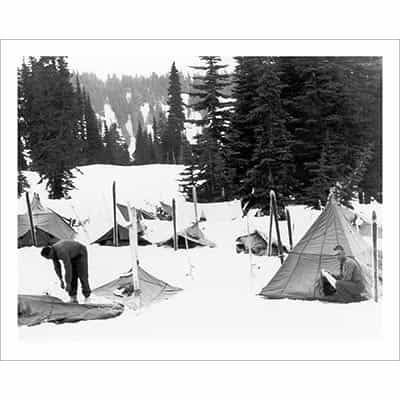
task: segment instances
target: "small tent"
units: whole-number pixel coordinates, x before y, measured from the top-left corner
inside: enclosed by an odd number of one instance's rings
[[[74,239],[76,232],[66,222],[66,220],[57,213],[41,204],[38,194],[35,193],[31,203],[32,216],[34,228],[36,233],[37,246],[40,247],[53,244],[61,239]],[[28,213],[22,215],[18,215],[18,248],[33,245],[31,232],[30,219]]]
[[[182,290],[181,288],[175,287],[155,277],[147,272],[142,268],[138,266],[138,274],[140,294],[139,299],[131,295],[133,291],[132,272],[122,275],[116,279],[99,287],[93,291],[95,295],[123,303],[126,307],[135,309],[153,304],[169,298]],[[126,295],[123,297],[117,296],[115,291],[117,291]]]
[[[271,280],[260,292],[261,297],[277,299],[282,298],[310,300],[318,299],[326,300],[321,287],[321,268],[336,275],[339,271],[339,264],[334,255],[334,247],[339,244],[343,246],[347,256],[354,258],[359,264],[365,281],[364,283],[367,290],[364,294],[365,299],[371,298],[372,293],[372,254],[371,249],[358,232],[351,226],[346,218],[342,207],[337,204],[332,194],[324,210],[303,237],[289,254],[282,266]]]
[[[192,248],[198,246],[203,246],[216,247],[215,243],[205,238],[204,233],[200,230],[199,225],[195,223],[187,228],[177,232],[177,242],[178,248],[186,248],[186,241],[188,248]],[[158,246],[167,246],[174,247],[173,239],[173,235],[167,239],[159,243],[158,242]]]
[[[129,229],[122,224],[127,224],[129,220],[128,209],[127,207],[121,204],[117,204],[117,224],[118,246],[129,246]],[[101,236],[96,239],[93,243],[94,244],[113,246],[113,233],[114,227],[110,225]],[[138,245],[148,245],[152,244],[150,240],[146,239],[145,235],[146,227],[141,221],[139,214],[137,214],[138,219],[137,220]],[[122,218],[118,215],[118,211],[122,217]]]
[[[248,235],[239,236],[236,240],[236,252],[240,254],[243,252],[247,254],[250,247],[252,254],[260,256],[264,256],[268,254],[268,239],[260,231],[256,230]],[[279,250],[278,245],[275,240],[271,244],[271,255],[275,256],[279,255]],[[288,253],[288,252],[285,246],[283,246],[282,251]]]

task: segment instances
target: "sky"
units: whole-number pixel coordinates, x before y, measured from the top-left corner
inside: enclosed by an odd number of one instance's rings
[[[121,55],[107,57],[102,54],[93,56],[76,54],[68,56],[68,62],[71,70],[81,73],[86,72],[92,72],[102,79],[106,79],[108,74],[111,75],[114,73],[118,75],[138,75],[149,76],[154,72],[158,74],[164,74],[169,72],[172,62],[175,61],[177,69],[185,73],[193,73],[189,66],[194,65],[201,65],[199,58],[196,56],[158,56],[144,56],[140,57]],[[234,61],[232,57],[222,57],[222,61],[229,66],[228,71],[233,70]]]

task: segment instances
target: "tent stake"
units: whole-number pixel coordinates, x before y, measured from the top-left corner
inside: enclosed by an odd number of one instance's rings
[[[112,188],[113,200],[113,245],[116,247],[118,247],[118,231],[116,213],[116,184],[114,180]]]
[[[132,262],[132,273],[133,289],[136,294],[139,290],[138,267],[139,262],[138,259],[138,243],[137,220],[137,215],[136,208],[132,207],[128,201],[129,225],[129,238],[131,254]]]
[[[379,284],[378,280],[377,249],[377,228],[376,213],[374,210],[372,213],[372,229],[373,251],[373,258],[374,280],[374,296],[375,302],[378,302],[378,284]]]
[[[272,199],[272,206],[274,217],[276,230],[277,238],[278,242],[279,256],[281,260],[282,265],[284,260],[283,256],[281,238],[280,234],[278,217],[277,212],[277,203],[275,194],[273,190],[270,190],[270,195]]]
[[[35,226],[34,226],[32,213],[31,206],[29,198],[29,194],[30,193],[26,192],[26,199],[28,212],[31,230],[32,242],[35,247],[38,247],[37,243],[37,239],[36,235]]]
[[[172,199],[172,207],[173,231],[173,236],[174,250],[177,251],[178,245],[177,241],[176,222],[176,204],[175,199]]]
[[[293,248],[292,230],[291,219],[289,210],[286,206],[285,210],[286,212],[286,216],[288,228],[288,234],[290,250],[294,249]]]

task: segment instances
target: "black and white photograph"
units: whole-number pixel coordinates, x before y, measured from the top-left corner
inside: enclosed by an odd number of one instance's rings
[[[7,254],[15,260],[3,267],[3,279],[13,268],[13,293],[14,343],[18,357],[51,358],[127,359],[204,357],[209,358],[319,358],[318,351],[307,351],[309,345],[321,346],[329,358],[372,357],[372,347],[361,353],[362,343],[379,342],[386,334],[384,302],[393,304],[393,267],[393,255],[385,253],[396,240],[390,218],[394,197],[384,184],[384,141],[390,147],[392,133],[385,126],[385,68],[392,60],[378,45],[360,53],[351,46],[339,54],[325,42],[325,52],[314,51],[312,43],[299,53],[298,44],[279,52],[276,46],[251,53],[233,42],[219,54],[217,45],[207,47],[185,42],[165,51],[166,42],[95,42],[90,43],[78,42],[64,45],[31,42],[32,46],[10,42],[7,69],[14,77],[6,82],[14,94],[13,130],[6,133],[14,142],[12,182],[9,186],[15,207],[9,219]],[[296,352],[279,353],[275,344],[297,346]],[[224,348],[238,342],[244,347],[228,354]],[[78,355],[60,343],[85,348]],[[94,342],[110,344],[90,350]],[[163,348],[157,355],[147,350]],[[106,53],[108,48],[123,50]]]

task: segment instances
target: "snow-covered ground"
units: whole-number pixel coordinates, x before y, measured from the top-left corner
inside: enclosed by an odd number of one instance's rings
[[[217,244],[216,248],[197,248],[186,251],[154,246],[139,247],[139,256],[142,267],[155,276],[185,290],[170,299],[137,312],[126,310],[120,317],[109,320],[57,325],[45,324],[34,327],[20,327],[20,340],[29,341],[86,340],[151,340],[170,341],[213,340],[228,341],[232,340],[261,341],[272,339],[321,340],[359,340],[377,338],[381,332],[381,305],[371,301],[357,304],[329,304],[316,301],[266,300],[255,295],[268,283],[281,264],[277,257],[252,257],[253,265],[250,269],[250,255],[236,254],[234,241],[236,237],[247,231],[246,220],[242,218],[217,218],[217,214],[201,224],[205,236]],[[177,176],[180,166],[156,165],[133,167],[101,166],[96,165],[82,168],[83,174],[77,174],[75,185],[77,189],[71,193],[71,200],[48,201],[43,184],[37,186],[37,176],[29,172],[28,177],[34,191],[39,193],[43,204],[67,216],[74,216],[71,203],[81,219],[89,218],[88,232],[96,231],[90,225],[106,225],[105,221],[111,221],[111,186],[114,179],[117,183],[117,194],[120,202],[130,201],[134,205],[144,207],[162,200],[170,204],[173,196],[183,205],[183,200],[178,193]],[[19,293],[41,294],[47,292],[65,298],[65,294],[58,286],[56,276],[50,262],[40,257],[40,250],[31,247],[18,250]],[[114,248],[88,244],[90,283],[94,288],[112,279],[130,267],[130,253],[128,247]],[[298,205],[292,210],[295,243],[302,236],[319,214]],[[166,236],[172,233],[172,223],[163,221],[145,221],[150,232]],[[256,228],[266,232],[268,227],[268,218],[250,217],[249,222],[251,230]],[[179,223],[182,227],[191,220],[192,216],[179,216]],[[85,238],[85,232],[81,231],[78,238],[87,244],[95,238]],[[287,233],[282,222],[282,240],[287,244]],[[189,274],[190,264],[194,265],[193,274]],[[25,209],[21,199],[20,212]]]

